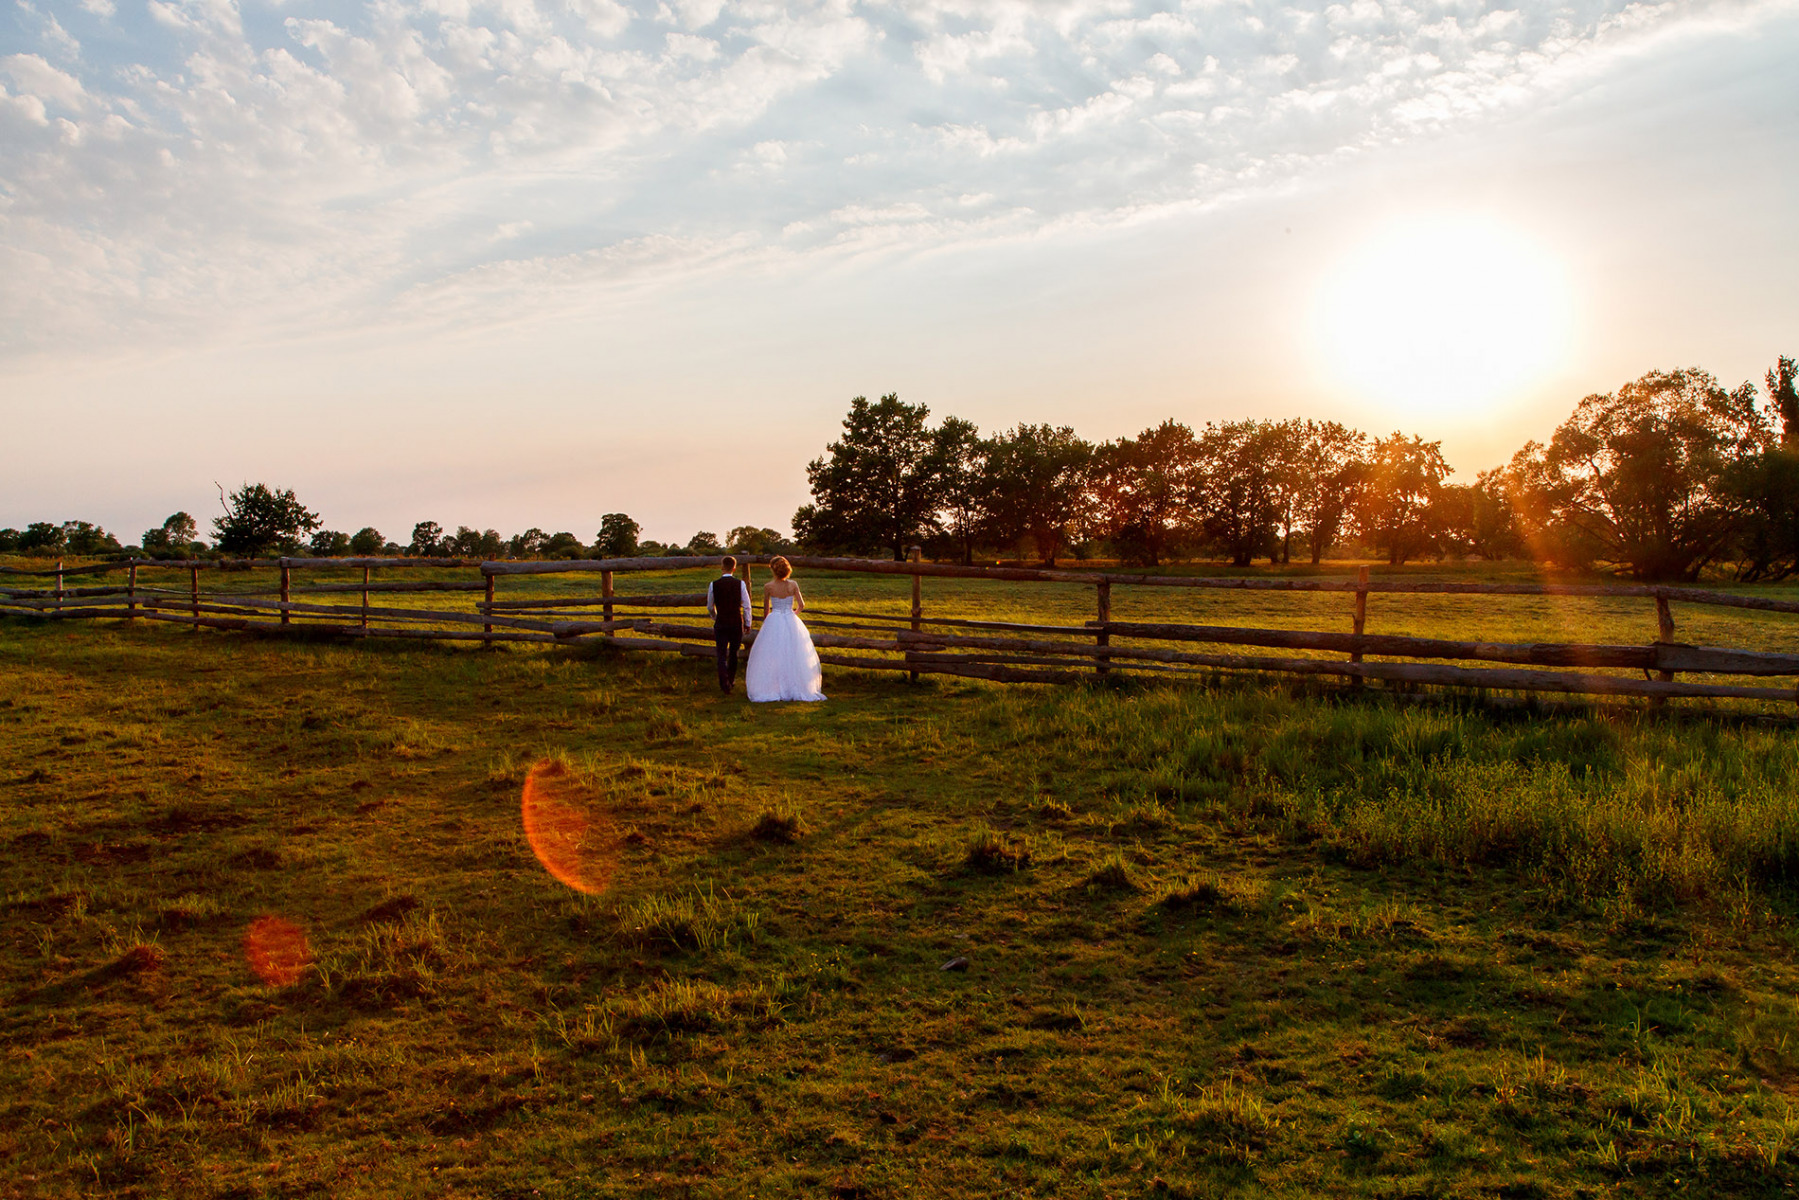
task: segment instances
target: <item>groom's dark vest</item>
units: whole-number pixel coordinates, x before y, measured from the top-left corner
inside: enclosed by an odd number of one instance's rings
[[[743,631],[742,604],[744,585],[735,576],[721,576],[711,583],[710,599],[715,612],[714,623],[716,632],[741,635]]]

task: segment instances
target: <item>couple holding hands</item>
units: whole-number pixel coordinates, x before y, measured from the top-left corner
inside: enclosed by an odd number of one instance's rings
[[[722,558],[721,574],[707,590],[707,610],[714,624],[719,686],[728,695],[736,678],[741,644],[750,640],[750,653],[744,676],[749,701],[823,701],[821,663],[808,631],[797,614],[805,609],[800,587],[792,578],[791,564],[782,556],[769,562],[775,578],[763,587],[763,623],[760,631],[749,637],[755,626],[748,584],[735,576],[737,561],[733,555]]]

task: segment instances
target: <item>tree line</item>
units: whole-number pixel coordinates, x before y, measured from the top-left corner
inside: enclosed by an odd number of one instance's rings
[[[192,515],[177,511],[129,547],[89,521],[35,522],[24,530],[0,529],[0,552],[50,556],[414,556],[498,559],[715,555],[726,552],[904,553],[917,544],[938,560],[1031,554],[1050,566],[1068,554],[1156,565],[1175,558],[1214,554],[1233,563],[1319,561],[1334,548],[1354,541],[1399,565],[1427,555],[1526,559],[1574,570],[1603,566],[1646,580],[1692,580],[1710,568],[1750,581],[1776,581],[1799,573],[1799,367],[1783,356],[1765,376],[1765,394],[1749,381],[1728,391],[1704,370],[1653,371],[1609,393],[1584,397],[1546,443],[1528,442],[1506,464],[1455,485],[1438,443],[1400,432],[1377,438],[1337,422],[1300,419],[1212,422],[1197,430],[1173,420],[1116,441],[1089,443],[1068,426],[1027,423],[984,437],[973,423],[950,415],[933,426],[928,408],[889,396],[853,399],[841,433],[807,469],[813,500],[794,513],[792,541],[769,527],[739,526],[722,538],[703,530],[681,545],[641,540],[639,524],[625,513],[604,514],[592,541],[535,527],[515,535],[419,521],[404,545],[368,526],[351,533],[329,529],[291,491],[249,482],[226,496],[205,542]]]
[[[546,533],[535,527],[508,538],[495,531],[460,526],[452,533],[433,520],[416,523],[406,545],[390,540],[372,525],[351,533],[325,528],[318,514],[304,506],[293,490],[248,483],[221,498],[222,515],[212,519],[212,541],[200,539],[196,519],[184,510],[170,515],[161,525],[145,530],[137,544],[125,545],[103,528],[87,521],[33,522],[24,530],[0,529],[0,553],[50,557],[142,556],[178,560],[200,557],[353,556],[551,559],[705,556],[731,552],[768,554],[796,549],[793,543],[774,529],[752,526],[733,527],[722,540],[711,531],[699,531],[683,544],[639,540],[641,526],[625,513],[604,514],[592,543],[569,532]]]
[[[1529,442],[1506,464],[1454,485],[1439,443],[1401,432],[1376,438],[1336,422],[1300,419],[1212,422],[1197,430],[1173,420],[1113,442],[1088,442],[1067,426],[1025,423],[989,436],[953,415],[932,426],[926,406],[903,403],[896,395],[852,400],[840,437],[807,467],[813,498],[792,520],[798,542],[820,552],[889,553],[900,559],[916,543],[937,559],[1029,550],[1048,566],[1067,554],[1156,565],[1176,556],[1216,555],[1238,566],[1320,559],[1351,538],[1397,565],[1427,555],[1526,559],[1577,570],[1604,565],[1642,580],[1692,580],[1711,567],[1750,581],[1783,579],[1799,570],[1799,406],[1794,359],[1781,357],[1765,377],[1766,397],[1750,382],[1728,391],[1704,370],[1653,371],[1611,393],[1584,397],[1547,443]]]

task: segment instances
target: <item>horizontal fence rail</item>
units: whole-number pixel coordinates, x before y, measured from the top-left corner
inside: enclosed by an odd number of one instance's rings
[[[1799,678],[1799,654],[1676,642],[1672,604],[1799,614],[1799,601],[1701,588],[1638,584],[1491,583],[1369,578],[1365,567],[1353,578],[1267,579],[927,563],[915,554],[906,561],[789,555],[798,570],[906,577],[911,585],[910,613],[880,613],[853,607],[809,606],[805,617],[825,664],[1014,682],[1088,682],[1114,674],[1173,676],[1245,672],[1336,679],[1358,688],[1371,681],[1464,689],[1645,697],[1657,703],[1676,696],[1799,703],[1796,686],[1713,681],[1718,677]],[[713,656],[713,630],[695,610],[707,603],[703,590],[621,594],[613,588],[617,575],[719,567],[720,557],[681,556],[598,560],[488,561],[459,558],[130,559],[50,568],[0,567],[0,614],[46,620],[109,618],[288,636],[569,644],[598,639],[613,649]],[[1369,595],[1618,598],[1653,600],[1659,636],[1648,644],[1462,640],[1365,632]],[[1113,619],[1114,588],[1346,594],[1354,603],[1348,632]],[[921,583],[928,578],[1081,585],[1094,588],[1094,619],[1078,624],[1016,622],[924,615]],[[598,573],[600,594],[500,596],[504,581]],[[455,601],[457,593],[481,593],[469,607],[403,607],[370,599],[412,593]],[[373,579],[374,570],[474,572],[477,578]],[[362,580],[294,583],[296,571],[359,571]],[[273,571],[280,584],[230,587],[232,574]],[[774,556],[738,555],[746,580]],[[1290,652],[1268,655],[1201,650],[1192,646],[1238,647]]]

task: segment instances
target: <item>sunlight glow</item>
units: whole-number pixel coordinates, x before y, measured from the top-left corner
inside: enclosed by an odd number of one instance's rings
[[[1335,386],[1346,386],[1396,420],[1423,417],[1451,407],[1485,406],[1503,402],[1559,365],[1568,347],[1572,305],[1568,280],[1560,264],[1518,232],[1488,219],[1438,217],[1397,222],[1353,250],[1331,270],[1317,296],[1315,341],[1323,373]]]

